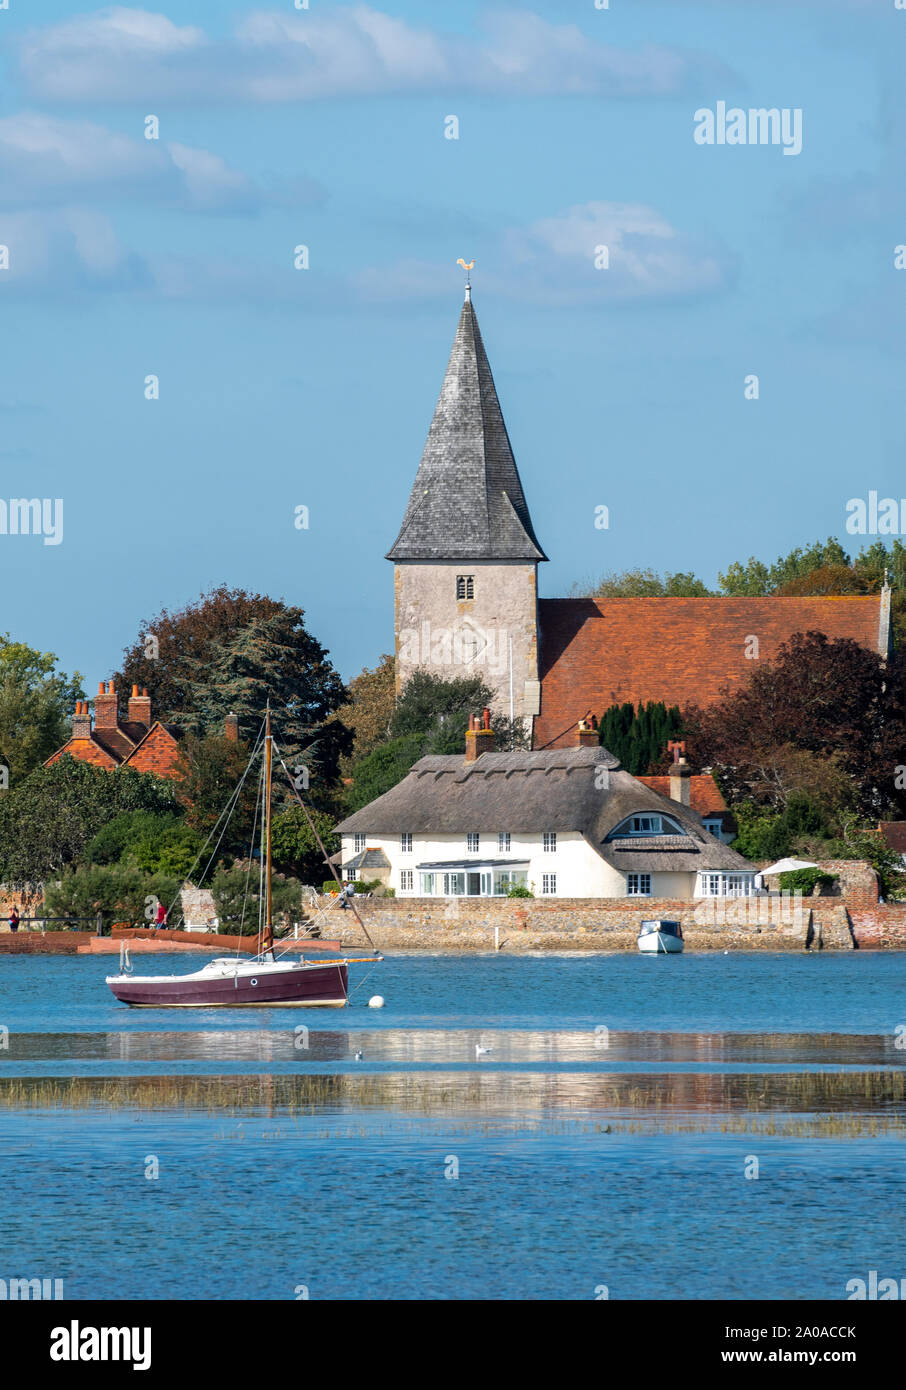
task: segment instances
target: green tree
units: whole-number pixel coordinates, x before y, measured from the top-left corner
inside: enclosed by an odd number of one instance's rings
[[[203,842],[200,834],[175,813],[157,814],[145,811],[121,814],[103,828],[87,847],[86,856],[89,862],[97,864],[132,863],[147,873],[160,872],[177,876],[183,881],[192,871],[201,870],[204,862],[198,863]]]
[[[221,934],[256,935],[260,916],[263,921],[263,893],[258,866],[254,864],[250,867],[238,865],[231,869],[218,871],[213,877],[211,888],[219,923],[218,930]],[[284,930],[304,917],[301,881],[273,874],[271,887],[272,913],[275,927]]]
[[[325,868],[323,856],[303,810],[298,805],[289,807],[274,818],[272,826],[272,855],[274,864],[280,869],[289,872],[304,883],[313,884],[323,881]],[[316,809],[308,812],[329,855],[339,848],[338,838],[333,834],[334,817]]]
[[[618,572],[608,572],[596,580],[587,580],[574,585],[570,593],[570,597],[656,597],[709,596],[710,592],[706,585],[691,572],[667,572],[663,577],[651,568],[637,568]]]
[[[634,775],[644,775],[662,766],[667,758],[667,741],[681,737],[682,722],[678,706],[666,707],[663,702],[649,702],[644,705],[640,703],[637,710],[631,703],[612,706],[606,710],[599,724],[599,742],[618,758],[625,770]]]
[[[425,739],[422,733],[410,733],[380,746],[354,766],[352,783],[347,792],[347,805],[350,812],[361,808],[388,791],[405,777],[415,763],[423,754]]]
[[[348,773],[353,761],[366,756],[390,737],[390,725],[396,700],[395,679],[395,657],[385,653],[374,669],[365,668],[348,683],[350,700],[337,710],[337,718],[352,731],[354,739],[353,750],[340,761],[343,772]]]
[[[56,657],[51,653],[42,653],[19,642],[13,642],[8,635],[0,635],[0,765],[8,770],[8,776],[0,774],[0,790],[4,790],[6,781],[14,787],[66,742],[71,732],[69,717],[76,700],[84,697],[79,672],[70,678],[56,670]]]
[[[64,867],[83,858],[87,847],[104,825],[125,811],[142,810],[163,813],[178,809],[172,782],[122,766],[109,772],[66,755],[49,767],[39,767],[0,799],[0,881],[36,881],[58,874]]]
[[[45,910],[48,916],[75,917],[93,919],[99,910],[108,922],[124,922],[141,927],[154,925],[158,901],[168,910],[169,925],[173,926],[179,915],[181,879],[165,874],[145,874],[135,866],[118,865],[84,865],[65,869],[58,884],[48,884],[45,891]]]
[[[186,823],[205,840],[226,812],[234,793],[238,793],[222,837],[222,846],[248,855],[259,796],[260,766],[249,768],[249,751],[244,745],[214,734],[202,738],[189,733],[182,739],[175,769],[175,794],[185,814]]]

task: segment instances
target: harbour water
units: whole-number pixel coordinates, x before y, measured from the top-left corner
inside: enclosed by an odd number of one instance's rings
[[[802,955],[393,956],[378,967],[353,967],[351,1006],[344,1010],[131,1010],[113,1000],[103,981],[111,963],[90,958],[15,956],[0,961],[0,1024],[10,1031],[0,1057],[3,1277],[63,1278],[66,1298],[473,1299],[845,1299],[852,1279],[904,1276],[906,956],[861,952]],[[185,969],[185,958],[143,958],[144,974]],[[378,991],[387,1007],[366,1007]]]

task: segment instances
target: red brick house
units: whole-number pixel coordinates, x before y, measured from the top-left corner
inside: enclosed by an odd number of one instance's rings
[[[100,682],[93,722],[87,701],[77,701],[70,740],[46,761],[45,766],[50,766],[65,754],[106,769],[125,766],[167,777],[174,777],[180,730],[152,719],[151,701],[146,690],[133,685],[125,720],[120,718],[116,691],[112,682]]]

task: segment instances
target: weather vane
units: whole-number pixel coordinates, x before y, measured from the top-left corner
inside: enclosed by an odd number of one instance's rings
[[[466,285],[467,297],[469,297],[468,293],[470,290],[470,272],[476,263],[474,259],[467,263],[463,258],[459,258],[456,263],[465,269],[467,274]]]

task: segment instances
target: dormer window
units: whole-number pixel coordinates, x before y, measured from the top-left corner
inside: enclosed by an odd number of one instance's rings
[[[629,817],[612,832],[611,838],[629,838],[639,836],[684,835],[689,833],[668,816],[656,813],[641,813]]]
[[[457,575],[456,580],[456,597],[458,601],[474,600],[474,575]]]

